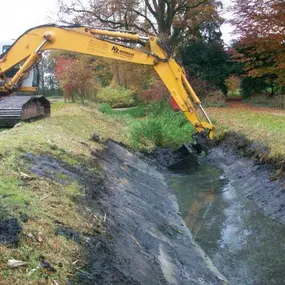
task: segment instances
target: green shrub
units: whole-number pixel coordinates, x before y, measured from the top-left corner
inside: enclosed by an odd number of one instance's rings
[[[141,121],[137,121],[132,124],[131,127],[130,133],[131,137],[131,142],[134,147],[152,148],[155,146],[163,146],[163,127],[162,122],[154,118],[148,118],[146,119]]]
[[[141,105],[139,106],[138,106],[123,110],[117,110],[116,113],[117,115],[122,116],[126,116],[126,115],[133,118],[141,118],[145,116],[146,115],[145,110],[145,106]]]
[[[150,149],[156,147],[154,146],[175,148],[186,142],[191,142],[191,135],[193,134],[194,130],[192,126],[186,119],[182,112],[174,112],[169,105],[167,105],[164,103],[154,103],[156,104],[147,105],[145,109],[147,117],[141,120],[137,120],[130,124],[130,130],[131,142],[134,148],[139,148]]]
[[[97,101],[107,103],[112,107],[124,107],[135,106],[134,93],[132,90],[126,89],[122,87],[112,87],[109,86],[102,88],[98,93],[96,97]]]
[[[98,108],[100,112],[107,114],[111,114],[113,113],[113,109],[112,108],[109,104],[105,103],[101,103]]]
[[[104,113],[109,114],[117,118],[125,121],[129,125],[130,133],[130,141],[133,147],[137,149],[151,149],[157,146],[160,147],[175,148],[186,142],[186,143],[191,141],[191,136],[194,132],[194,128],[187,120],[182,112],[174,112],[169,104],[162,102],[157,102],[146,105],[141,105],[136,107],[123,110],[113,110],[109,104],[105,103],[99,105],[99,110]]]

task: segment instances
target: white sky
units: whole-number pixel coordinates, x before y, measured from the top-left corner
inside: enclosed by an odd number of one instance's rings
[[[0,40],[3,41],[15,39],[19,37],[23,33],[27,30],[35,26],[48,23],[55,22],[50,18],[56,19],[56,15],[57,9],[56,5],[58,0],[0,0],[1,2],[0,32]],[[230,33],[232,29],[229,24],[225,24],[222,26],[223,38],[226,44],[229,44],[233,37]],[[232,0],[222,0],[226,9],[231,1]],[[224,15],[225,19],[230,17],[229,13],[225,13]]]
[[[10,40],[18,38],[22,33],[31,28],[43,24],[49,23],[52,21],[47,17],[57,11],[56,6],[57,0],[1,0],[0,33],[0,40]],[[53,16],[56,18],[56,15]]]
[[[224,40],[225,44],[229,45],[234,38],[235,37],[231,34],[233,29],[231,25],[228,23],[226,23],[222,25],[221,30],[223,35],[222,38]],[[231,4],[232,1],[230,0],[222,0],[223,6],[223,12],[222,16],[226,19],[224,20],[229,20],[231,19],[231,15],[229,11],[228,11],[230,3]]]

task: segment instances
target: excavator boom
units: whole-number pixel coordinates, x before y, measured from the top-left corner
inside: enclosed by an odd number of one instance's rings
[[[184,70],[175,60],[166,46],[155,36],[144,37],[137,34],[125,32],[96,29],[90,27],[80,26],[69,26],[45,25],[30,29],[17,39],[13,45],[1,56],[0,63],[0,78],[5,82],[0,88],[0,94],[9,94],[15,91],[21,91],[21,82],[25,76],[41,58],[41,52],[48,50],[61,50],[79,53],[89,55],[109,58],[138,64],[151,65],[155,70],[186,117],[195,128],[198,133],[206,132],[209,137],[213,139],[214,131],[214,127],[187,79]],[[16,74],[11,78],[7,78],[6,73],[17,65],[21,65]],[[201,121],[198,117],[196,107],[199,107],[207,121]]]

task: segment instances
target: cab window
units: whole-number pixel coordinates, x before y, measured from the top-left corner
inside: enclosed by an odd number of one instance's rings
[[[2,48],[2,53],[6,52],[10,47],[10,45],[4,45]]]

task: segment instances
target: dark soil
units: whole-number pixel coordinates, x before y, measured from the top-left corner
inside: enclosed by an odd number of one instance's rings
[[[277,179],[281,179],[279,178],[285,177],[285,161],[283,157],[274,159],[269,157],[270,149],[262,145],[248,139],[244,135],[233,132],[228,132],[225,136],[215,142],[217,146],[221,147],[225,150],[236,153],[240,157],[245,157],[249,158],[254,161],[255,164],[267,165],[269,171],[273,171],[271,177]]]
[[[212,162],[223,169],[226,177],[243,185],[244,193],[251,200],[269,217],[277,220],[285,225],[285,184],[284,175],[279,171],[284,162],[280,161],[269,161],[265,159],[269,150],[262,146],[248,140],[244,137],[235,133],[228,133],[224,139],[218,143],[218,146],[214,147],[209,155],[204,160]]]
[[[0,245],[17,245],[17,244],[19,241],[19,236],[22,230],[22,229],[17,219],[15,218],[11,218],[9,219],[5,219],[0,221]]]
[[[74,240],[82,245],[83,250],[82,254],[85,260],[85,266],[80,268],[75,277],[68,282],[72,284],[109,285],[114,284],[123,285],[202,284],[227,284],[224,278],[217,270],[200,247],[196,245],[180,214],[175,197],[167,186],[163,174],[150,164],[130,152],[123,146],[112,141],[107,141],[105,151],[98,153],[94,153],[94,164],[101,169],[102,174],[95,176],[90,174],[87,167],[77,167],[69,165],[51,156],[43,156],[27,154],[25,158],[31,162],[30,170],[36,174],[61,183],[68,183],[73,180],[77,180],[84,189],[85,197],[78,202],[79,211],[86,212],[86,208],[94,214],[102,216],[102,223],[103,229],[94,226],[93,234],[78,233],[74,230],[61,225],[60,221],[56,221],[57,229],[56,233]],[[62,175],[66,175],[67,179],[61,179]]]
[[[194,150],[189,151],[183,151],[178,150],[174,151],[168,149],[156,148],[156,149],[149,153],[144,153],[145,157],[142,159],[147,158],[154,162],[155,165],[159,167],[163,172],[167,169],[178,172],[187,172],[192,171],[196,169],[198,165],[197,155],[194,152]]]
[[[28,153],[24,155],[24,158],[30,162],[31,162],[31,165],[29,169],[32,172],[37,175],[51,179],[59,183],[64,184],[68,184],[70,180],[78,180],[79,178],[79,174],[77,169],[69,165],[65,164],[61,161],[53,157],[45,155],[38,156],[30,153]],[[65,177],[67,178],[62,178],[60,177]]]
[[[61,235],[67,238],[68,239],[74,240],[75,242],[79,242],[80,240],[80,233],[75,230],[71,228],[67,228],[61,227],[56,229],[56,235]]]

